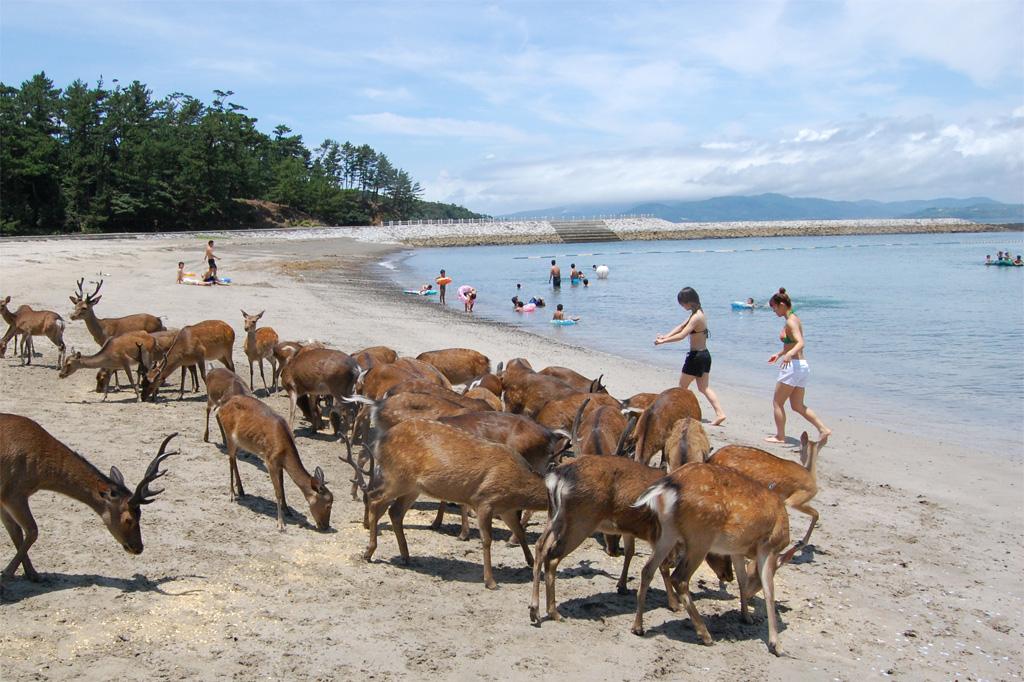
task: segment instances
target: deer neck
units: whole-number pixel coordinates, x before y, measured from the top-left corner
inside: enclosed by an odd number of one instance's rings
[[[806,467],[814,481],[816,481],[816,467],[817,453],[819,449],[818,447],[809,447]]]
[[[2,308],[0,308],[0,313],[5,321],[7,321],[9,325],[13,326],[17,317],[5,306]]]
[[[87,307],[83,314],[82,318],[85,323],[88,330],[96,342],[101,345],[107,340],[106,335],[101,324],[94,311],[91,307]]]
[[[305,468],[300,459],[293,437],[289,437],[289,439],[283,459],[283,467],[293,481],[308,498],[312,491],[312,477]]]
[[[547,490],[542,477],[534,472],[530,471],[519,484],[521,507],[523,509],[543,510],[547,508],[548,500]]]
[[[40,487],[59,493],[79,501],[93,509],[98,514],[102,514],[105,506],[100,495],[102,489],[115,487],[113,483],[91,464],[69,448],[62,459],[45,476]]]
[[[246,337],[244,345],[245,350],[250,353],[255,353],[257,350],[257,346],[256,327],[246,332]]]

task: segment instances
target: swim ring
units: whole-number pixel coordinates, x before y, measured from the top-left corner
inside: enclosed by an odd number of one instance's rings
[[[578,324],[576,320],[566,319],[560,320],[552,319],[550,322],[551,324],[561,326],[569,326]]]
[[[535,311],[537,306],[532,303],[530,303],[516,309],[516,312],[531,312]]]
[[[435,295],[438,293],[436,290],[429,290],[422,292],[418,290],[412,289],[406,289],[403,293],[414,295],[426,296]]]
[[[458,288],[457,293],[458,300],[465,302],[468,300],[468,293],[474,288],[470,285],[463,285]]]
[[[597,277],[600,279],[607,279],[609,275],[609,270],[608,266],[604,265],[599,265],[596,269]]]
[[[752,310],[755,306],[752,304],[740,301],[735,301],[731,303],[731,308],[738,310]]]
[[[444,286],[452,283],[452,278],[446,276],[444,277],[439,277],[434,280],[439,285]]]

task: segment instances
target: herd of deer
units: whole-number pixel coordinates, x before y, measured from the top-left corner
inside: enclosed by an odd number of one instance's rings
[[[526,359],[516,358],[492,371],[490,359],[476,351],[458,347],[402,358],[391,348],[376,346],[350,354],[315,343],[281,342],[272,328],[256,326],[262,315],[243,314],[250,384],[233,372],[234,330],[224,321],[210,320],[169,331],[149,314],[99,320],[93,311],[102,282],[87,296],[79,280],[72,320],[83,320],[101,348],[94,356],[65,351],[59,314],[22,307],[11,313],[4,298],[1,312],[11,327],[0,343],[0,355],[11,337],[22,337],[21,355],[30,362],[33,336],[47,335],[58,348],[61,379],[83,367],[100,369],[97,388],[107,394],[111,372],[124,371],[139,400],[151,400],[175,370],[181,369],[180,399],[184,393],[186,368],[202,376],[207,393],[205,441],[209,441],[209,414],[214,413],[228,452],[231,500],[244,494],[236,460],[238,449],[256,454],[266,463],[276,497],[279,530],[285,529],[285,471],[303,493],[317,529],[329,528],[333,497],[320,466],[311,474],[302,463],[293,430],[297,409],[319,431],[324,413],[344,449],[340,458],[353,469],[351,497],[362,497],[369,542],[363,556],[369,562],[377,549],[378,523],[386,510],[404,563],[410,555],[403,524],[404,515],[421,494],[441,501],[432,529],[440,528],[447,502],[462,507],[461,539],[469,538],[469,514],[474,512],[483,546],[483,575],[486,588],[496,588],[491,562],[492,523],[495,516],[507,525],[533,571],[530,619],[540,623],[540,580],[545,579],[547,617],[560,621],[555,598],[556,570],[562,560],[596,532],[602,534],[606,552],[616,556],[621,538],[624,560],[617,591],[624,594],[636,538],[654,548],[642,571],[632,632],[642,636],[645,596],[655,571],[661,572],[670,609],[685,608],[702,642],[713,642],[690,596],[689,581],[704,560],[723,582],[735,578],[739,588],[741,618],[750,623],[749,600],[763,588],[771,652],[780,654],[773,576],[809,539],[819,514],[808,504],[817,492],[815,465],[820,446],[802,434],[799,464],[753,447],[729,445],[712,454],[695,395],[682,387],[615,400],[601,382],[560,366],[535,371]],[[27,500],[39,489],[55,490],[92,506],[127,552],[142,552],[138,510],[156,494],[147,485],[164,474],[158,465],[168,457],[168,436],[133,494],[116,468],[106,476],[27,417],[0,414],[0,515],[18,551],[2,574],[8,580],[21,565],[28,579],[38,579],[27,554],[38,533]],[[254,395],[250,387],[257,361],[267,396],[280,385],[291,402],[287,421]],[[812,518],[803,540],[791,546],[787,506]],[[548,514],[532,556],[525,530],[531,511]],[[272,366],[270,387],[263,370],[264,359]],[[206,369],[214,359],[226,368]],[[660,452],[660,467],[651,466]]]

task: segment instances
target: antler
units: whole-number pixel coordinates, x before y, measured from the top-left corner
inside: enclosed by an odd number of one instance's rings
[[[94,291],[86,297],[86,301],[91,301],[96,297],[100,290],[103,284],[104,280],[102,278],[97,285]]]
[[[80,278],[77,282],[77,293],[76,295],[78,300],[82,300],[84,297],[83,286],[84,282],[84,278]]]
[[[355,473],[355,477],[351,482],[355,483],[364,493],[368,493],[370,488],[370,483],[366,482],[368,477],[372,483],[374,460],[372,452],[369,453],[370,469],[365,472],[354,460],[352,454],[352,447],[350,439],[347,436],[341,435],[346,447],[346,455],[343,459],[339,454],[339,459],[351,465]],[[364,452],[367,451],[364,447]]]
[[[159,470],[160,462],[173,455],[179,454],[178,450],[166,452],[167,444],[179,434],[175,432],[166,437],[160,447],[158,454],[150,463],[143,478],[137,486],[134,494],[129,503],[135,505],[148,504],[154,502],[151,498],[164,491],[163,489],[149,490],[150,483],[166,474],[166,470]]]
[[[626,446],[638,420],[638,416],[636,414],[632,414],[629,419],[626,426],[621,435],[616,448],[616,456],[626,456],[627,454],[625,450]]]
[[[578,409],[574,418],[571,431],[571,440],[573,452],[575,456],[579,456],[582,454],[580,451],[578,439],[578,430],[580,421],[585,410],[591,399],[587,398],[582,403]]]

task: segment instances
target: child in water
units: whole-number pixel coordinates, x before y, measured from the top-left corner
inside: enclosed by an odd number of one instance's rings
[[[568,319],[574,321],[579,321],[581,317],[575,316],[567,318],[564,313],[564,308],[563,304],[558,304],[555,312],[552,319],[555,320],[564,320]]]

